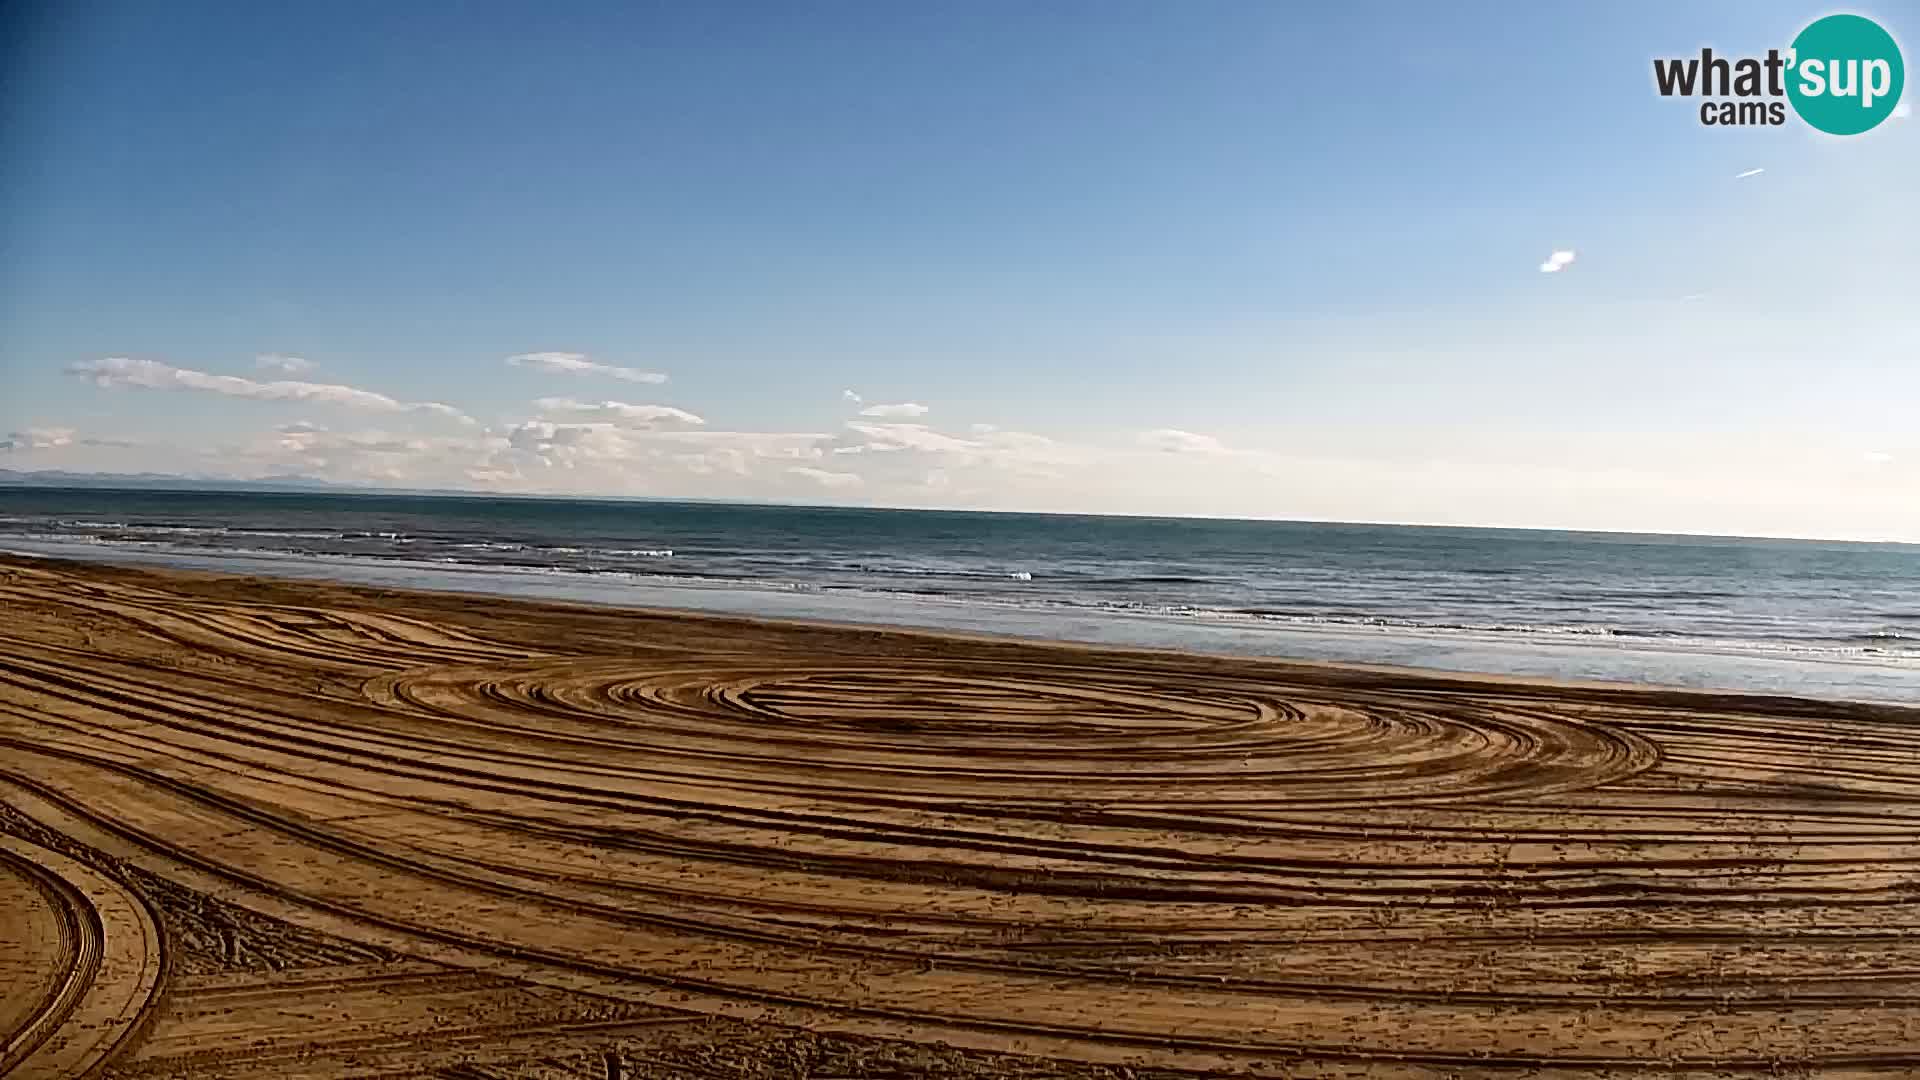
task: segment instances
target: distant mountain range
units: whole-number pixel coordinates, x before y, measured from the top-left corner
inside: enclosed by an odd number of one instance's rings
[[[730,503],[738,500],[677,497],[663,500],[649,496],[614,495],[598,496],[551,495],[436,488],[414,488],[342,483],[296,474],[281,474],[249,480],[164,473],[103,473],[56,470],[23,471],[0,469],[0,491],[19,489],[70,489],[233,492],[322,492],[342,495],[431,496],[504,499],[511,498],[607,501]],[[811,505],[806,503],[766,501],[762,505]]]
[[[244,480],[162,473],[104,473],[45,470],[24,471],[0,469],[0,487],[203,490],[222,491],[298,491],[325,490],[345,492],[409,493],[403,490],[340,483],[294,474],[270,476],[252,480]]]

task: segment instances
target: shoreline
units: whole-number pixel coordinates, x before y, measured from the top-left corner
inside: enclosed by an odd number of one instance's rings
[[[45,559],[63,564],[193,575],[249,577],[278,582],[314,582],[385,591],[406,591],[705,618],[726,618],[1079,647],[1355,668],[1472,679],[1512,679],[1550,685],[1608,687],[1920,707],[1920,668],[1876,657],[1843,658],[1740,650],[1714,651],[1641,639],[1579,636],[1517,639],[1396,627],[1223,625],[1147,613],[1067,613],[1049,622],[1019,619],[1033,610],[955,598],[891,597],[885,614],[874,612],[876,597],[790,590],[747,582],[712,586],[523,571],[507,572],[257,553],[240,557],[139,550],[42,552],[0,548],[0,561]],[[1594,676],[1564,674],[1564,668],[1600,669]]]
[[[1531,691],[1546,694],[1617,696],[1682,708],[1694,706],[1800,709],[1861,709],[1876,713],[1905,714],[1920,723],[1920,705],[1904,702],[1752,692],[1735,688],[1689,687],[1636,682],[1548,677],[1213,651],[1189,648],[1128,645],[883,623],[734,613],[592,601],[537,599],[483,591],[372,585],[339,578],[287,576],[167,567],[132,566],[113,562],[36,556],[0,551],[0,576],[13,566],[79,570],[76,576],[169,586],[197,583],[217,594],[227,588],[284,590],[295,600],[302,589],[311,589],[337,603],[340,594],[372,608],[395,600],[416,605],[445,601],[504,605],[551,617],[625,615],[647,620],[676,621],[744,635],[791,630],[833,635],[889,636],[933,647],[950,644],[987,648],[1024,649],[1106,664],[1138,662],[1245,666],[1250,674],[1350,676],[1388,681],[1420,689],[1469,691]]]

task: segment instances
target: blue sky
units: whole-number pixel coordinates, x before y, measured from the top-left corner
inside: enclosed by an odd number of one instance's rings
[[[1652,57],[1780,48],[1825,8],[1801,4],[1343,5],[986,2],[974,4],[796,4],[98,5],[45,12],[11,32],[0,91],[0,228],[0,467],[266,475],[474,489],[1920,539],[1919,122],[1906,117],[1849,140],[1786,127],[1716,130],[1652,91]],[[1862,7],[1904,42],[1920,40],[1920,6]],[[1539,272],[1555,250],[1578,253],[1560,273]],[[666,375],[641,382],[590,364]]]

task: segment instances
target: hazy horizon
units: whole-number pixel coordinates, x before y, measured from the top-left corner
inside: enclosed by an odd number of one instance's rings
[[[1920,547],[1920,541],[1850,539],[1815,536],[1595,529],[1575,529],[1494,523],[1473,524],[1322,518],[1267,517],[1209,514],[1166,515],[1121,511],[1024,510],[808,501],[801,499],[704,497],[637,494],[564,494],[488,491],[451,488],[413,488],[339,483],[294,475],[239,479],[168,474],[65,473],[47,472],[87,479],[85,485],[43,480],[19,481],[0,480],[0,494],[32,491],[178,495],[310,495],[352,498],[505,499],[562,502],[658,503],[777,509],[1099,518],[1368,528],[1427,529],[1521,533],[1556,533],[1572,536],[1598,535],[1666,539],[1756,541],[1906,547]],[[0,476],[44,475],[0,468]],[[145,483],[115,483],[115,479],[147,479]]]

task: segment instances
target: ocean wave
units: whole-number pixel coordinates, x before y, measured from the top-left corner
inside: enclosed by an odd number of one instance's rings
[[[591,542],[549,545],[488,534],[464,521],[442,532],[422,518],[419,533],[383,528],[391,519],[359,520],[367,529],[335,531],[120,521],[94,518],[0,520],[0,529],[26,540],[247,559],[312,560],[343,565],[387,565],[449,571],[570,576],[680,588],[739,589],[874,598],[876,612],[890,596],[920,604],[955,604],[1058,613],[1063,621],[1090,613],[1308,633],[1415,635],[1606,645],[1639,650],[1733,652],[1835,658],[1904,664],[1920,660],[1920,612],[1905,611],[1907,594],[1887,591],[1880,610],[1865,610],[1841,592],[1813,610],[1796,597],[1787,606],[1725,604],[1711,610],[1662,600],[1743,595],[1702,588],[1558,587],[1464,591],[1450,568],[1423,576],[1375,566],[1343,576],[1337,564],[1297,570],[1223,562],[1217,575],[1191,573],[1161,556],[1120,558],[1104,566],[1082,556],[997,566],[987,544],[952,559],[862,558],[852,552],[794,550],[784,540],[682,551],[666,546],[600,547]],[[1596,595],[1638,599],[1638,605],[1587,605]],[[599,543],[635,542],[615,532]]]
[[[933,583],[896,588],[708,572],[672,573],[617,567],[546,563],[535,560],[476,561],[448,553],[403,555],[399,552],[300,552],[280,548],[190,547],[163,541],[104,541],[94,537],[70,536],[50,542],[107,546],[199,557],[217,565],[223,559],[375,566],[427,572],[503,574],[629,582],[639,586],[701,590],[741,590],[867,597],[879,602],[891,597],[920,603],[1060,614],[1098,612],[1114,616],[1334,634],[1377,634],[1564,642],[1566,647],[1612,641],[1619,647],[1669,652],[1775,656],[1909,666],[1920,664],[1920,638],[1895,631],[1878,631],[1842,640],[1800,641],[1716,637],[1673,630],[1588,624],[1448,620],[1252,608],[1236,609],[1194,604],[1155,604],[1051,594],[998,594],[943,590]],[[0,543],[12,538],[47,545],[47,534],[0,535]],[[658,602],[642,595],[638,602]]]
[[[119,525],[91,524],[82,527],[87,529],[108,533],[176,535],[223,535],[230,531],[223,527],[182,526],[176,525],[133,523]]]
[[[246,526],[189,525],[162,522],[132,522],[68,519],[49,522],[32,519],[0,519],[8,524],[50,525],[54,535],[72,535],[71,530],[103,539],[121,539],[127,536],[159,535],[185,537],[222,537],[237,536],[255,539],[338,540],[350,535],[330,530],[293,530]]]
[[[1034,577],[1031,571],[1021,569],[1009,570],[979,570],[959,568],[907,566],[903,565],[859,563],[846,567],[863,574],[938,577],[957,579],[1031,581]]]
[[[331,531],[301,531],[238,527],[234,527],[227,532],[248,537],[261,537],[281,539],[316,540],[336,540],[341,538],[341,534]]]
[[[1562,589],[1548,594],[1552,598],[1575,602],[1611,602],[1616,601],[1636,603],[1681,600],[1722,600],[1740,597],[1741,593],[1725,590],[1648,587],[1643,589],[1619,589],[1585,588]]]

